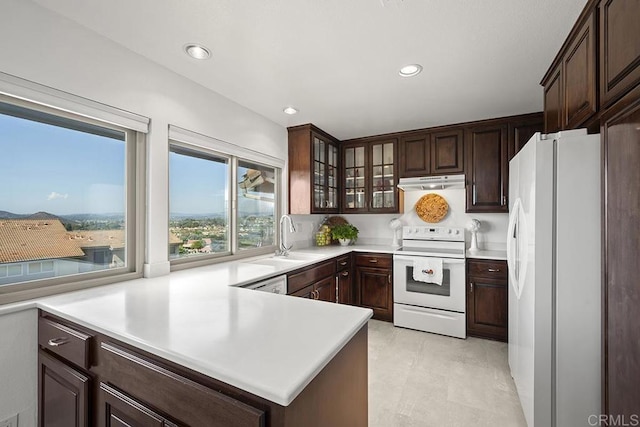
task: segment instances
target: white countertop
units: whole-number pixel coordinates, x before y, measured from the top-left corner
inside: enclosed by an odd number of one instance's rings
[[[309,248],[294,253],[314,255],[315,259],[289,266],[253,265],[253,259],[235,261],[178,271],[161,277],[128,281],[0,307],[0,314],[23,309],[37,307],[71,321],[284,406],[290,404],[296,397],[372,316],[370,309],[248,290],[233,285],[245,284],[293,270],[352,251],[391,253],[397,248],[389,246],[356,245],[344,247],[336,246]]]
[[[466,258],[477,259],[503,260],[506,260],[507,258],[506,250],[479,250],[471,252],[467,249],[466,254]]]

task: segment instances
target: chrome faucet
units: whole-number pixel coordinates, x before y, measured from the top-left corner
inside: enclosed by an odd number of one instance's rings
[[[296,232],[296,229],[294,225],[293,221],[290,216],[285,214],[281,216],[279,224],[280,239],[279,244],[279,250],[275,252],[277,256],[288,256],[291,249],[292,245],[286,246],[286,234],[284,226],[288,219],[289,227],[289,232]]]

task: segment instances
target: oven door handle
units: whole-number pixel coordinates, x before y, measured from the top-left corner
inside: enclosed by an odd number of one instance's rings
[[[430,257],[426,257],[429,258],[442,259],[444,265],[445,264],[463,264],[465,263],[465,259],[446,258]],[[395,255],[394,256],[393,258],[395,262],[396,260],[413,262],[416,258],[423,258],[418,256]]]

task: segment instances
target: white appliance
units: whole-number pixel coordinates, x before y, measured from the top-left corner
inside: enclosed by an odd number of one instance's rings
[[[394,325],[429,332],[462,338],[466,338],[465,303],[465,252],[464,229],[430,226],[404,226],[402,232],[402,247],[394,252]],[[440,284],[422,280],[414,280],[414,270],[426,261],[442,268],[442,279]],[[426,280],[433,274],[433,270],[429,270]]]
[[[585,129],[546,135],[536,133],[509,164],[510,217],[507,238],[509,274],[509,291],[508,360],[528,426],[533,427],[567,427],[588,425],[589,416],[600,413],[601,314],[600,307],[601,277],[601,224],[600,135],[588,135]]]
[[[250,284],[243,287],[248,289],[285,295],[287,294],[287,275],[281,275],[262,281]]]

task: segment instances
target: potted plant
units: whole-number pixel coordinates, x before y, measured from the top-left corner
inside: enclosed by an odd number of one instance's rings
[[[343,246],[349,245],[351,242],[356,240],[358,236],[358,229],[354,225],[346,223],[347,224],[343,224],[335,225],[332,229],[331,233],[333,238],[339,240],[340,244]]]

